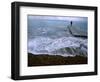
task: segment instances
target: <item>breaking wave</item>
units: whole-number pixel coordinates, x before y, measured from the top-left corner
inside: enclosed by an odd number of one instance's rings
[[[71,37],[63,37],[54,39],[49,37],[37,37],[28,41],[28,52],[33,54],[38,55],[39,54],[40,56],[40,54],[44,55],[42,54],[54,55],[69,56],[73,56],[80,55],[87,56],[87,39],[73,37],[69,36]]]

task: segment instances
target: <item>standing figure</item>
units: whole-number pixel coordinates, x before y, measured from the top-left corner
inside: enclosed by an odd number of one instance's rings
[[[72,27],[72,20],[70,23]]]

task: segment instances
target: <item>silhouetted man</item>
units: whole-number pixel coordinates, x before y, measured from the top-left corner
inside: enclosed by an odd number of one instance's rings
[[[72,20],[70,23],[72,27]]]

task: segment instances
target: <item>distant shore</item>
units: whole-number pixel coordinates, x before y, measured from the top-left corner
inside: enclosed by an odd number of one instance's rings
[[[80,56],[70,57],[65,57],[57,55],[49,55],[47,54],[43,55],[45,54],[41,55],[36,55],[29,53],[28,54],[28,66],[43,66],[56,65],[69,65],[82,64],[87,64],[87,57]]]

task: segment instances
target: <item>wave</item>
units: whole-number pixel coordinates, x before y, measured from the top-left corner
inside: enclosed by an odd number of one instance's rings
[[[28,52],[31,53],[36,54],[34,55],[40,54],[38,55],[43,54],[55,55],[68,56],[73,56],[80,55],[87,56],[87,39],[73,37],[69,36],[71,37],[63,37],[54,39],[49,37],[37,37],[28,41]]]

